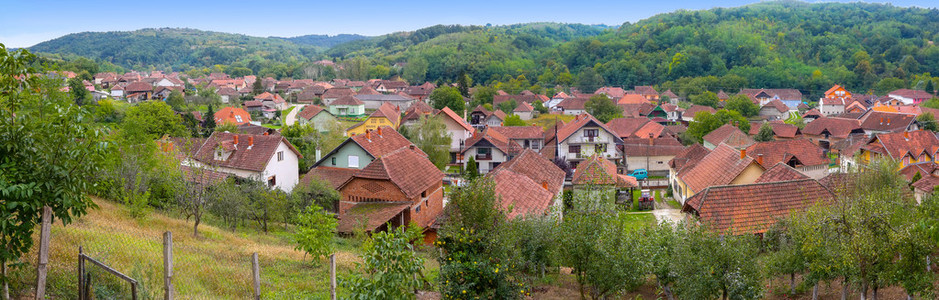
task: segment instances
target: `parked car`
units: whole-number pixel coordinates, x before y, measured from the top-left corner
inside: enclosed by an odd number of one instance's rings
[[[627,175],[634,177],[638,180],[644,180],[648,178],[647,170],[645,169],[637,169]]]

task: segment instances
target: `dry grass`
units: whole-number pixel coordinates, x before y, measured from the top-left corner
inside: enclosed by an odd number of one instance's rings
[[[259,253],[264,298],[317,298],[328,297],[328,270],[326,261],[313,261],[303,253],[295,250],[287,237],[282,235],[240,232],[234,233],[211,226],[200,226],[200,237],[192,236],[192,222],[153,212],[143,220],[132,219],[125,207],[102,200],[96,200],[99,207],[66,228],[57,223],[53,228],[50,254],[49,295],[55,298],[73,298],[77,287],[77,255],[79,245],[84,248],[85,253],[140,281],[142,286],[142,299],[162,297],[162,236],[165,231],[173,231],[175,272],[174,277],[175,289],[179,299],[247,298],[252,294],[250,257],[253,252]],[[35,275],[36,247],[27,257],[29,265],[13,272],[14,281],[11,288],[16,294],[25,295],[32,293]],[[106,276],[95,272],[95,292],[103,296],[124,294],[128,288],[122,285],[112,276]],[[359,258],[346,241],[339,240],[342,245],[336,259],[340,277],[350,272]]]
[[[553,114],[542,114],[537,118],[535,118],[528,121],[529,124],[536,125],[540,126],[547,129],[554,124],[556,119],[559,121],[564,121],[565,123],[569,122],[575,118],[575,115]]]

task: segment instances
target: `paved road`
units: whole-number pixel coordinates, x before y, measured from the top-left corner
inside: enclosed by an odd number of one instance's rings
[[[685,218],[679,209],[672,208],[666,204],[661,204],[657,202],[655,204],[656,208],[652,212],[658,222],[666,221],[671,222],[677,224]]]
[[[297,105],[291,105],[295,108],[288,113],[288,114],[284,119],[284,125],[293,125],[296,121],[296,117],[300,110],[301,111],[304,106],[305,105],[299,104],[295,104]]]

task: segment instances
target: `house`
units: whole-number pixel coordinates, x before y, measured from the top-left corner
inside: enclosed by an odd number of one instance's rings
[[[623,88],[617,87],[610,87],[606,86],[598,89],[594,92],[595,95],[599,95],[601,94],[605,95],[609,98],[614,99],[620,98],[626,95],[628,93]]]
[[[239,97],[239,93],[234,89],[228,87],[224,87],[219,89],[215,92],[221,97],[221,102],[224,103],[228,103],[238,98]]]
[[[852,134],[865,134],[865,132],[860,126],[858,120],[833,117],[822,117],[808,123],[802,130],[802,134],[816,144],[820,146],[824,149],[830,149],[831,145],[846,138]]]
[[[515,101],[516,105],[523,103],[532,104],[537,101],[538,102],[545,103],[550,101],[550,98],[544,95],[538,95],[528,92],[527,94],[525,93],[518,95],[493,95],[493,107],[499,107],[499,104],[510,101]]]
[[[422,101],[416,101],[404,112],[404,116],[402,120],[402,126],[410,126],[416,124],[423,118],[431,115],[435,113],[435,110],[431,106],[426,103]]]
[[[537,152],[543,148],[544,144],[544,129],[540,126],[534,125],[532,126],[506,126],[490,127],[487,129],[499,133],[505,136],[510,140],[516,143],[524,149],[530,149]]]
[[[569,162],[575,169],[578,163],[596,154],[615,163],[623,158],[617,147],[623,144],[623,140],[612,130],[604,124],[589,114],[581,114],[567,124],[557,124],[554,129],[546,131],[545,145],[541,153],[552,159],[559,157]]]
[[[846,105],[845,104],[845,100],[842,98],[822,98],[820,100],[818,110],[822,115],[827,116],[837,115],[845,112]]]
[[[766,182],[736,185],[727,185],[711,186],[689,198],[682,206],[682,212],[695,217],[698,221],[707,225],[709,229],[724,234],[744,235],[749,234],[763,234],[773,226],[778,220],[785,219],[793,212],[803,211],[817,203],[825,203],[834,201],[835,197],[831,191],[814,179],[800,179],[798,180]]]
[[[681,120],[685,122],[690,122],[694,120],[695,115],[701,112],[707,112],[711,114],[714,114],[718,111],[712,107],[708,106],[696,105],[692,105],[688,108],[684,110],[686,111],[682,114]]]
[[[513,114],[519,116],[521,120],[529,120],[533,118],[534,111],[534,107],[526,102],[522,102],[513,110]]]
[[[328,106],[330,113],[338,117],[355,118],[359,118],[365,115],[365,108],[364,103],[355,97],[350,95],[346,95],[332,101]]]
[[[922,130],[909,132],[885,133],[876,135],[869,140],[865,145],[861,147],[859,152],[858,163],[863,165],[867,165],[874,159],[878,157],[888,157],[899,162],[902,168],[917,163],[937,160],[936,154],[939,149],[939,140],[933,132]]]
[[[786,106],[795,107],[802,102],[803,95],[799,90],[795,89],[741,89],[738,94],[745,95],[758,105],[762,106],[772,100],[777,99],[787,104]],[[789,103],[795,103],[792,105]]]
[[[622,97],[618,98],[617,102],[615,103],[620,104],[641,104],[646,103],[650,104],[653,103],[646,98],[641,95],[637,94],[627,94]]]
[[[853,94],[845,89],[843,86],[836,84],[824,93],[824,99],[848,99],[852,98]]]
[[[244,109],[249,112],[262,112],[265,108],[263,104],[259,101],[253,100],[248,100],[250,101],[245,101],[243,104]]]
[[[492,179],[495,185],[494,192],[499,197],[501,206],[506,212],[509,219],[530,216],[541,216],[553,213],[560,214],[563,210],[561,198],[566,173],[550,161],[536,152],[525,149],[514,158],[502,164],[486,176]]]
[[[488,173],[503,163],[512,159],[516,155],[521,152],[522,148],[519,144],[498,132],[494,131],[490,128],[481,132],[474,131],[472,137],[466,140],[464,148],[462,152],[464,168],[469,165],[469,158],[472,157],[477,165],[477,169],[480,174],[484,174]]]
[[[939,175],[934,172],[928,176],[924,176],[912,184],[915,200],[916,198],[917,203],[922,203],[923,198],[933,193],[936,186],[939,186]]]
[[[364,103],[366,109],[377,109],[381,106],[386,103],[390,104],[396,107],[401,111],[407,110],[416,100],[407,96],[404,96],[395,94],[385,95],[383,94],[367,95],[358,94],[355,97]]]
[[[798,126],[790,124],[785,123],[781,121],[774,121],[770,122],[764,122],[772,128],[774,139],[779,140],[793,139],[801,136],[801,131]],[[760,130],[763,123],[751,122],[750,125],[749,135],[754,136],[758,134]]]
[[[244,179],[255,180],[266,183],[268,187],[280,189],[289,193],[299,181],[299,160],[302,156],[284,137],[277,135],[263,135],[241,134],[215,131],[205,142],[194,157],[196,166],[208,166],[219,172],[230,174]]]
[[[414,224],[423,228],[426,235],[433,237],[435,233],[431,226],[443,212],[443,190],[442,183],[444,174],[431,163],[423,152],[415,151],[413,146],[399,149],[377,158],[355,173],[338,187],[341,197],[337,206],[338,223],[337,231],[346,234],[361,230],[368,232],[376,232]]]
[[[868,136],[870,136],[881,133],[890,133],[908,131],[914,131],[919,129],[918,125],[915,121],[916,116],[911,114],[893,113],[870,110],[860,117],[859,122],[861,127]]]
[[[110,90],[110,95],[115,98],[120,98],[124,97],[125,93],[124,92],[124,87],[120,85],[114,85]]]
[[[214,113],[214,117],[216,124],[222,124],[229,123],[237,125],[245,124],[251,122],[251,117],[249,113],[243,109],[239,108],[229,107],[224,107],[218,111]]]
[[[702,159],[710,153],[710,150],[696,143],[686,147],[680,152],[676,154],[674,158],[668,162],[669,171],[668,180],[673,193],[679,201],[685,201],[678,192],[678,174],[681,174],[687,170],[689,170],[698,163]]]
[[[153,86],[145,82],[139,81],[138,82],[134,82],[127,85],[124,89],[125,94],[129,96],[130,95],[138,94],[143,95],[138,98],[141,100],[150,100],[153,90]]]
[[[805,111],[802,115],[803,120],[807,123],[811,122],[824,116],[818,109],[814,108]]]
[[[625,191],[640,187],[635,177],[630,176],[617,173],[617,166],[612,162],[604,158],[597,155],[592,155],[578,165],[572,176],[573,194],[574,199],[589,199],[593,201],[624,202],[632,200],[632,193]],[[595,208],[603,207],[601,203],[588,203],[581,202],[575,204],[584,204],[591,205]]]
[[[739,149],[745,148],[755,143],[755,142],[750,136],[743,132],[735,126],[730,124],[726,124],[709,133],[703,137],[703,146],[711,150],[715,149],[718,145],[723,144]]]
[[[501,126],[505,120],[507,116],[502,110],[497,109],[490,113],[485,119],[484,125],[490,127],[494,127]]]
[[[335,87],[326,90],[322,95],[321,99],[322,99],[323,104],[327,105],[332,105],[332,102],[336,100],[345,96],[355,96],[356,92],[350,88],[346,87]],[[339,115],[334,112],[334,114]]]
[[[303,107],[301,111],[297,114],[297,120],[301,125],[310,124],[320,132],[327,132],[334,129],[339,124],[339,120],[333,115],[330,112],[319,106],[310,104]]]
[[[634,92],[647,99],[648,101],[658,103],[660,95],[652,86],[634,86]]]
[[[673,123],[681,121],[684,109],[681,108],[674,104],[668,103],[659,104],[659,108],[666,114],[665,117],[668,121]]]
[[[764,168],[754,159],[747,155],[746,149],[738,150],[726,144],[720,144],[697,162],[676,174],[673,188],[675,197],[684,204],[688,198],[713,186],[748,184],[753,183],[764,173]]]
[[[346,130],[347,135],[350,136],[363,133],[367,130],[374,130],[383,126],[389,126],[396,129],[400,126],[401,120],[401,114],[399,108],[389,103],[385,103],[372,113],[366,120],[352,126]]]
[[[314,163],[313,168],[325,167],[349,169],[362,169],[378,157],[399,149],[411,146],[412,143],[391,127],[385,126],[373,130],[369,130],[365,133],[350,137],[338,146],[325,155],[318,161]]]
[[[761,106],[758,115],[763,118],[767,120],[779,120],[788,118],[789,107],[780,100],[774,99]]]
[[[667,176],[669,172],[669,167],[668,162],[672,160],[675,156],[682,152],[685,148],[676,138],[669,136],[663,136],[665,137],[637,138],[624,139],[623,151],[626,157],[625,170],[629,172],[639,169],[646,169],[650,176]]]
[[[475,109],[471,111],[470,116],[470,125],[477,128],[481,128],[486,127],[486,120],[491,113],[488,109],[481,105],[478,105]]]
[[[746,152],[750,157],[755,159],[764,169],[768,169],[779,163],[784,164],[813,179],[820,179],[828,175],[828,167],[831,161],[825,154],[825,150],[806,139],[792,139],[757,143],[748,147]]]
[[[252,98],[256,101],[260,101],[264,107],[268,109],[279,110],[283,110],[287,108],[287,104],[285,100],[278,94],[273,94],[269,92],[265,92]]]
[[[670,103],[674,105],[676,105],[682,100],[679,96],[674,93],[670,90],[670,89],[660,95],[662,102],[665,102]]]
[[[645,139],[649,138],[650,134],[655,138],[666,136],[671,136],[671,132],[664,126],[649,119],[640,117],[641,118],[615,118],[605,125],[615,132],[622,140],[635,139]]]
[[[424,84],[417,86],[411,86],[406,89],[406,93],[412,98],[422,102],[427,99],[432,92],[436,87],[433,83],[425,82]]]
[[[461,147],[467,139],[471,138],[475,129],[456,113],[448,107],[445,107],[435,115],[445,124],[447,132],[451,141],[449,150],[451,154],[451,161],[456,162],[457,154],[462,151]]]
[[[559,111],[566,115],[580,115],[586,113],[585,106],[584,108],[586,102],[590,99],[586,97],[571,97],[565,99],[553,107],[555,111]]]
[[[898,100],[907,105],[914,104],[919,104],[936,96],[921,90],[900,89],[889,92],[887,96],[893,99]]]
[[[405,91],[409,86],[406,82],[402,81],[388,80],[382,80],[375,88],[375,90],[384,93],[396,93],[399,91]]]

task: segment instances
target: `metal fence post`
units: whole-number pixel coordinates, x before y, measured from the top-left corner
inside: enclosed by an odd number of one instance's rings
[[[164,278],[165,300],[170,300],[174,299],[174,290],[172,282],[173,272],[173,265],[172,242],[172,234],[169,230],[164,233],[164,243],[163,247],[164,263]]]

